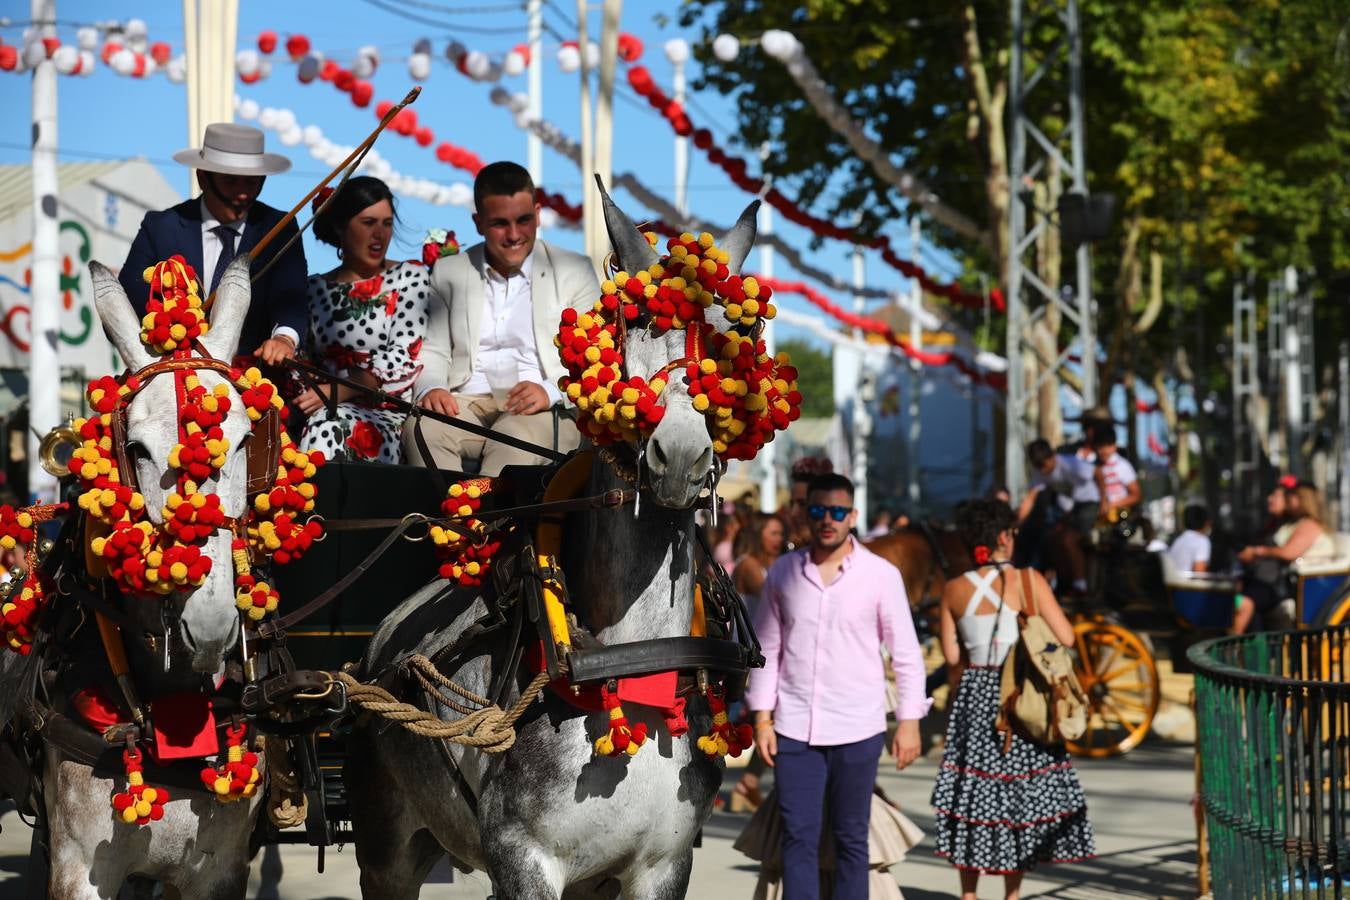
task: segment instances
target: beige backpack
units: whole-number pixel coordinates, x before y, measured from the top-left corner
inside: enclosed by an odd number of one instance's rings
[[[1020,574],[1022,609],[1018,614],[1020,639],[1010,650],[1002,666],[999,707],[996,728],[1004,738],[1004,753],[1010,748],[1014,728],[1026,738],[1041,745],[1052,746],[1081,737],[1086,731],[1089,712],[1087,698],[1074,672],[1074,661],[1069,648],[1061,645],[1046,620],[1037,613],[1029,570],[1023,569]]]

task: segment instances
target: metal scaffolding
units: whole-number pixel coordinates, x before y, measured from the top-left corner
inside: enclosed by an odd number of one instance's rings
[[[1006,413],[1005,482],[1014,497],[1022,494],[1026,483],[1024,448],[1029,438],[1025,418],[1043,380],[1061,377],[1072,355],[1079,355],[1082,402],[1085,410],[1097,404],[1095,309],[1091,298],[1091,252],[1085,239],[1077,244],[1072,276],[1038,272],[1035,263],[1037,241],[1048,227],[1061,227],[1054,210],[1034,210],[1031,189],[1038,179],[1057,178],[1085,201],[1087,194],[1084,131],[1084,96],[1081,61],[1082,45],[1077,0],[1037,3],[1035,15],[1026,15],[1026,0],[1011,0],[1012,44],[1010,62],[1009,120],[1011,125],[1009,246],[1007,257],[1007,327],[1006,352],[1009,364]],[[1077,332],[1059,343],[1060,350],[1035,384],[1029,385],[1021,369],[1024,351],[1029,348],[1028,329],[1053,306],[1060,310],[1065,332]],[[1060,120],[1066,107],[1069,113],[1062,130],[1050,136],[1038,122],[1040,109],[1055,110]],[[1029,38],[1034,34],[1038,42],[1057,29],[1045,48],[1029,46]],[[1050,285],[1058,280],[1062,284],[1058,291]]]
[[[1258,370],[1257,324],[1256,301],[1249,281],[1239,281],[1233,287],[1233,396],[1232,409],[1234,462],[1232,472],[1233,498],[1235,510],[1259,509],[1261,491],[1261,450],[1258,432],[1254,424],[1260,393]]]

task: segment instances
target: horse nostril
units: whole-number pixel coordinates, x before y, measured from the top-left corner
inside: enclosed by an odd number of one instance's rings
[[[668,460],[660,442],[656,440],[652,440],[649,445],[655,465],[662,469],[666,468],[668,464]]]

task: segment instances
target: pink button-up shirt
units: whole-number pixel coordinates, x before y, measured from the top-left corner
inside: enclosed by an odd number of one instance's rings
[[[925,672],[904,587],[897,569],[850,538],[852,548],[833,583],[825,585],[807,547],[785,555],[771,565],[754,622],[766,661],[764,668],[752,670],[747,697],[750,709],[773,710],[777,733],[815,745],[836,745],[863,740],[886,730],[886,682],[881,651],[883,643],[891,655],[899,696],[897,719],[921,719],[931,703],[925,696]]]

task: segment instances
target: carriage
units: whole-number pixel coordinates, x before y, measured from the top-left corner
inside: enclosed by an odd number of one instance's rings
[[[595,891],[618,882],[631,897],[682,896],[688,881],[696,832],[711,811],[723,757],[746,749],[750,732],[726,715],[760,656],[744,607],[723,571],[696,565],[695,509],[711,504],[727,457],[749,458],[799,413],[794,369],[765,353],[759,330],[774,309],[737,270],[754,240],[754,203],[720,242],[710,235],[673,237],[664,255],[603,195],[617,267],[591,312],[564,311],[558,333],[589,447],[542,466],[509,467],[492,480],[432,470],[322,461],[287,436],[277,386],[258,370],[225,364],[249,304],[249,258],[229,264],[216,295],[203,304],[192,269],[178,256],[146,270],[151,309],[142,321],[110,271],[91,263],[99,312],[129,371],[90,384],[92,414],[53,436],[53,466],[69,471],[63,502],[44,508],[0,508],[0,544],[30,548],[3,605],[8,653],[0,654],[0,710],[7,725],[0,784],[37,818],[33,857],[47,869],[48,895],[63,900],[107,895],[131,876],[167,882],[185,896],[242,897],[249,853],[265,841],[355,842],[366,896],[414,896],[433,863],[448,853],[455,866],[484,869],[505,895],[557,897],[572,887]],[[653,279],[685,300],[672,315],[641,288]],[[604,824],[655,803],[661,810],[614,831]],[[41,540],[42,518],[59,519],[59,533]],[[607,835],[577,846],[577,833]]]

